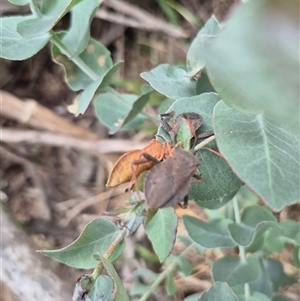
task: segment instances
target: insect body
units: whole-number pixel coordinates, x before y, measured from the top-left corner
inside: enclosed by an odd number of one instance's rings
[[[195,175],[195,172],[201,160],[190,152],[188,152],[176,147],[173,150],[172,154],[167,157],[164,161],[155,165],[147,174],[144,184],[144,191],[146,200],[149,208],[155,209],[173,206],[183,200],[187,206],[187,196],[190,184],[191,177],[196,176],[200,181],[201,177]]]

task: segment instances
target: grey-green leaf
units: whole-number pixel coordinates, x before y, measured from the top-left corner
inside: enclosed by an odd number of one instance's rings
[[[218,248],[233,247],[237,245],[232,239],[229,233],[227,228],[228,224],[232,223],[232,221],[228,219],[218,220],[214,220],[207,222],[202,221],[196,218],[184,214],[183,219],[184,225],[189,235],[194,241],[200,245],[205,248]]]
[[[99,300],[113,301],[114,299],[113,292],[114,288],[114,284],[112,280],[109,276],[104,275],[100,275],[96,280],[92,288],[88,294],[88,297],[93,301],[100,297],[103,298]]]
[[[255,281],[259,277],[260,271],[259,259],[255,256],[248,257],[244,262],[238,257],[232,256],[227,255],[218,260],[213,263],[212,268],[212,276],[214,281],[218,281],[227,282],[229,286],[233,286],[247,283]]]
[[[192,42],[190,47],[187,53],[187,70],[192,76],[198,72],[205,66],[204,51],[205,47],[218,35],[221,30],[217,21],[214,17],[211,17],[206,23],[203,28],[199,31],[196,37]]]
[[[129,301],[129,297],[128,296],[125,288],[120,278],[115,269],[109,260],[108,260],[102,256],[101,255],[101,260],[103,263],[104,267],[114,283],[114,289],[113,293],[114,295],[114,299],[112,300],[121,301]]]
[[[145,94],[139,97],[137,95],[129,94],[121,94],[116,91],[110,90],[110,92],[104,93],[97,96],[94,102],[97,117],[106,125],[108,126],[110,130],[109,134],[113,134],[136,118],[146,104],[149,98],[150,93]]]
[[[79,0],[53,0],[51,1],[43,1],[41,7],[41,12],[42,16],[38,18],[34,17],[23,21],[18,24],[17,30],[21,36],[28,39],[31,38],[43,35],[49,32],[60,19],[67,13],[70,8],[75,3]]]
[[[258,205],[249,206],[244,209],[241,218],[241,224],[233,223],[228,225],[228,229],[233,239],[240,245],[245,246],[249,246],[254,239],[261,235],[264,235],[267,229],[277,226],[277,222],[273,214],[266,208]]]
[[[113,65],[109,50],[103,45],[99,42],[91,38],[85,50],[79,55],[79,59],[81,60],[95,73],[96,79],[90,77],[80,68],[74,63],[54,45],[52,47],[52,57],[56,62],[64,67],[66,75],[66,81],[70,88],[75,91],[81,90],[91,86],[98,86],[97,89],[99,88],[99,84],[95,84],[95,81],[102,82],[107,74],[110,74],[110,70],[116,71]],[[56,33],[56,39],[60,39],[62,42],[66,32]]]
[[[83,52],[87,45],[90,39],[90,25],[95,13],[99,6],[99,0],[85,0],[75,5],[71,12],[71,24],[69,29],[66,33],[62,40],[65,46],[68,50],[72,58],[73,57],[77,56]]]
[[[216,282],[210,289],[202,294],[202,296],[197,300],[202,301],[211,301],[216,300],[229,301],[237,301],[239,300],[228,285],[228,284],[221,282]]]
[[[270,206],[275,210],[280,210],[285,206],[298,202],[300,198],[300,191],[299,189],[300,177],[299,171],[300,167],[300,163],[299,159],[300,155],[300,135],[298,130],[281,120],[277,120],[269,118],[262,114],[258,115],[246,115],[238,112],[230,108],[222,101],[216,105],[214,112],[214,125],[215,133],[219,149],[228,162],[235,173]]]
[[[68,246],[58,250],[45,250],[39,251],[44,255],[55,259],[72,267],[88,269],[96,266],[98,262],[93,255],[97,252],[101,254],[104,254],[120,233],[120,229],[116,225],[106,218],[98,218],[87,224],[80,236],[72,243]],[[116,259],[123,251],[125,247],[125,241],[123,240],[115,250],[109,260],[112,261]]]
[[[9,2],[15,5],[17,5],[21,6],[25,5],[29,3],[29,0],[8,0]]]
[[[164,209],[159,209],[147,224],[145,230],[152,244],[153,248],[155,252],[159,258],[160,262],[163,262],[169,255],[173,248],[175,242],[177,230],[178,219],[176,214],[173,208],[162,208]]]
[[[45,46],[52,36],[48,32],[40,36],[34,38],[28,39],[23,38],[16,30],[18,23],[24,20],[28,20],[32,16],[15,16],[13,17],[6,17],[0,18],[2,29],[0,32],[1,44],[1,57],[6,59],[13,60],[24,60],[33,56]]]
[[[150,71],[141,73],[141,77],[147,81],[155,90],[164,95],[170,98],[177,99],[184,97],[190,97],[196,95],[196,82],[193,77],[188,75],[186,70],[182,67],[174,66],[166,64],[162,64]]]
[[[284,116],[287,121],[299,125],[299,58],[299,0],[281,1],[263,0],[261,1],[249,1],[240,5],[228,21],[224,30],[206,49],[205,58],[209,76],[214,87],[227,105],[243,113],[258,114],[264,112],[268,115],[274,115],[278,117]]]

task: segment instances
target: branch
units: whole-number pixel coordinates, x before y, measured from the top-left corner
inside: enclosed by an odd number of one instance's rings
[[[0,93],[0,101],[1,115],[17,121],[23,124],[25,124],[34,128],[55,132],[76,137],[95,139],[98,138],[96,134],[92,132],[87,129],[80,127],[63,117],[53,112],[49,109],[41,105],[35,100],[30,100],[24,101],[13,95],[9,93],[2,90]]]
[[[188,33],[163,20],[157,18],[140,8],[124,1],[114,0],[110,0],[108,1],[104,1],[103,5],[107,7],[112,8],[119,13],[111,13],[104,9],[99,9],[95,16],[108,21],[124,25],[125,26],[148,30],[151,31],[156,31],[163,32],[170,36],[177,38],[188,38]],[[123,15],[123,16],[120,16],[120,12]],[[128,17],[124,16],[124,15],[130,16]]]
[[[46,145],[67,148],[72,148],[87,151],[93,153],[99,153],[103,154],[108,153],[121,153],[129,151],[133,149],[140,149],[145,147],[146,143],[135,142],[130,140],[120,139],[109,139],[95,140],[78,138],[65,135],[47,132],[43,132],[32,130],[23,130],[7,128],[0,128],[0,142],[13,143],[24,143],[38,145]]]

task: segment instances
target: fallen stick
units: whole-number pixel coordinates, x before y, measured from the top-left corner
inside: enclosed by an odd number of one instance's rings
[[[129,151],[133,149],[140,149],[145,147],[146,143],[136,142],[130,140],[120,139],[108,139],[94,140],[79,138],[74,137],[55,133],[48,132],[44,132],[32,130],[24,130],[8,128],[0,128],[0,141],[8,143],[24,143],[38,145],[46,145],[67,148],[72,148],[87,151],[93,153],[99,153],[103,154],[108,153],[121,153]]]

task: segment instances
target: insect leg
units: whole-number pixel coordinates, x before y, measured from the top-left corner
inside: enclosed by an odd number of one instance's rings
[[[188,195],[186,195],[183,200],[183,204],[179,203],[178,204],[182,209],[186,209],[188,206]]]
[[[171,139],[173,145],[175,142],[175,132],[174,128],[173,119],[174,112],[172,110],[171,112],[162,114],[159,115],[160,119],[160,123],[163,128],[169,135]],[[163,118],[165,117],[169,117],[170,119],[171,127],[170,124]]]
[[[210,137],[215,134],[214,133],[213,131],[207,131],[205,132],[204,132],[196,136],[197,139],[202,139]]]
[[[135,167],[136,167],[140,164],[146,163],[150,161],[151,161],[155,164],[161,162],[154,157],[147,153],[143,153],[139,155],[140,158],[131,162],[132,176],[132,180],[131,178],[130,184],[128,188],[126,188],[125,192],[131,191],[133,187],[137,182],[137,175],[136,177],[137,171]],[[136,187],[137,189],[138,192],[138,187]]]
[[[223,155],[220,153],[210,148],[207,148],[205,147],[201,149],[206,150],[207,150],[216,155],[224,159]]]

